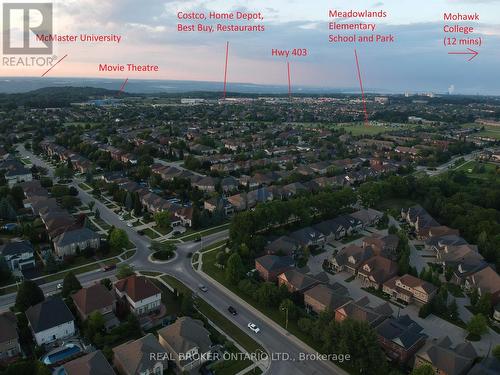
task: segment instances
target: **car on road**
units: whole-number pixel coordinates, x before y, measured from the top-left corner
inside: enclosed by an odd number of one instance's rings
[[[129,222],[127,223],[127,227],[133,227],[133,224]]]
[[[255,324],[250,322],[249,324],[248,322],[248,328],[255,333],[259,333],[260,331],[260,330]]]
[[[115,269],[116,269],[116,264],[110,264],[112,265],[107,265],[102,268],[102,271],[106,271],[104,272],[109,271]]]
[[[138,230],[137,233],[142,236],[143,235],[145,234],[144,230]]]
[[[201,236],[199,236],[195,238],[194,241],[195,242],[200,242],[201,240]]]
[[[124,221],[124,217],[122,216],[120,216],[118,217],[120,221]]]
[[[63,288],[63,284],[62,283],[58,283],[57,285],[57,289],[60,290]]]
[[[237,311],[236,310],[233,306],[229,306],[228,309],[228,310],[233,316],[237,315]]]
[[[200,290],[204,292],[208,292],[208,288],[204,285],[203,284],[199,284],[199,286],[198,286]]]

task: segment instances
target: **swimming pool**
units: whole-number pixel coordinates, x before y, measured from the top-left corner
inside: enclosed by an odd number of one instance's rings
[[[43,359],[43,363],[47,365],[51,365],[57,363],[75,355],[82,351],[78,345],[69,343],[71,344],[67,344],[61,349],[46,355]]]

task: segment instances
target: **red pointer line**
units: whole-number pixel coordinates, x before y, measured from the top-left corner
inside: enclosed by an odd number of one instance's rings
[[[67,57],[67,54],[66,54],[53,65],[46,71],[45,70],[45,74],[44,72],[41,77],[43,77],[50,71],[65,58]]]
[[[128,81],[128,78],[126,78],[124,82],[122,84],[119,90],[118,94],[122,93],[123,92],[126,85]]]
[[[357,73],[361,91],[363,104],[364,111],[365,117],[365,125],[368,126],[369,126],[367,110],[365,97],[364,92],[361,75],[360,70],[357,53],[356,49],[354,49],[356,63],[357,69]]]
[[[226,42],[226,48],[225,63],[224,76],[224,80],[223,99],[226,99],[226,90],[227,76],[228,58],[228,54],[229,42]]]
[[[448,54],[455,55],[466,55],[468,54],[473,55],[467,60],[470,61],[478,55],[478,52],[475,51],[469,48],[466,49],[470,52],[448,52]]]
[[[287,61],[288,80],[288,90],[289,98],[291,101],[291,82],[290,67],[290,63]]]

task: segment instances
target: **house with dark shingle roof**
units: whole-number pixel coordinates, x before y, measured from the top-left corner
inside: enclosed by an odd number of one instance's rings
[[[285,285],[290,293],[298,292],[296,293],[302,293],[308,289],[322,282],[322,281],[315,277],[306,274],[296,269],[291,269],[283,273],[278,276],[278,282],[279,286]]]
[[[60,297],[51,297],[29,308],[26,312],[26,316],[37,345],[41,345],[53,342],[57,340],[67,338],[75,334],[75,329],[74,318],[70,310]]]
[[[292,257],[288,256],[266,255],[255,259],[255,268],[259,274],[262,279],[269,282],[276,282],[278,275],[294,267],[294,261]]]
[[[374,256],[364,262],[358,270],[357,277],[362,280],[362,284],[366,287],[372,287],[376,289],[380,289],[384,282],[397,275],[398,269],[398,264],[391,260],[382,256]]]
[[[450,375],[465,375],[472,366],[477,356],[477,353],[470,342],[464,342],[452,348],[452,341],[446,336],[441,338],[428,341],[424,347],[416,353],[414,367],[415,368],[422,366],[426,364],[430,365],[436,373]]]
[[[388,318],[375,328],[377,334],[379,343],[386,354],[391,360],[401,363],[407,363],[410,359],[425,343],[427,336],[421,332],[424,329],[407,315],[403,315],[397,318]]]
[[[304,304],[307,311],[311,313],[318,314],[324,311],[329,311],[333,313],[338,308],[353,300],[347,294],[347,289],[339,284],[334,285],[318,284],[304,292]]]
[[[98,249],[100,245],[100,237],[97,233],[90,229],[85,227],[75,229],[66,231],[55,237],[53,241],[56,254],[61,257],[75,254],[78,249],[82,251],[88,248]]]
[[[163,328],[158,331],[159,343],[164,347],[166,351],[172,355],[179,371],[182,373],[192,371],[210,358],[207,354],[211,352],[212,343],[210,336],[210,332],[204,328],[202,321],[185,316],[178,319],[173,323]]]
[[[395,276],[383,283],[382,290],[396,300],[400,300],[409,303],[415,302],[419,304],[425,304],[429,302],[437,292],[437,287],[430,283],[408,274],[401,276]]]
[[[66,375],[114,375],[116,374],[112,367],[106,359],[104,355],[101,350],[98,350],[68,362],[63,365],[64,370]]]
[[[392,315],[393,311],[388,302],[386,302],[374,307],[370,306],[369,298],[365,297],[357,301],[352,301],[340,307],[335,310],[335,320],[340,322],[346,319],[350,319],[367,322],[372,328],[378,325],[383,321]]]
[[[166,351],[160,344],[155,336],[151,332],[145,336],[139,339],[125,343],[113,348],[113,364],[121,375],[152,374],[163,374],[163,371],[167,369],[168,365],[168,361],[163,359],[160,355]]]
[[[5,260],[8,266],[11,271],[28,269],[36,267],[35,266],[34,249],[30,241],[25,240],[21,241],[13,241],[6,244],[0,249],[1,254]]]
[[[275,255],[273,254],[282,255],[295,256],[298,252],[300,248],[300,245],[298,241],[288,236],[282,236],[269,243],[265,246],[265,252],[270,255]]]

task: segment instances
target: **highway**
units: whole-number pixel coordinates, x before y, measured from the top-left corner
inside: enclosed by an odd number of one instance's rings
[[[313,360],[305,362],[299,360],[299,353],[315,353],[306,346],[260,312],[232,294],[220,289],[202,274],[193,269],[188,253],[193,253],[200,249],[202,243],[204,247],[228,237],[228,230],[221,231],[204,237],[202,242],[187,242],[177,245],[177,256],[170,262],[162,264],[150,262],[148,258],[150,242],[147,237],[139,235],[134,229],[127,226],[125,222],[120,220],[117,214],[79,187],[76,181],[71,184],[79,190],[79,197],[84,204],[95,200],[95,207],[99,209],[101,218],[108,223],[126,231],[130,241],[134,243],[137,249],[135,255],[124,262],[131,264],[138,271],[159,271],[170,275],[181,281],[212,306],[260,343],[270,353],[286,353],[290,356],[290,360],[273,360],[266,362],[269,366],[266,374],[302,374],[306,375],[323,374],[346,374],[346,372],[329,361]],[[98,270],[77,276],[84,286],[106,277],[112,278],[114,271],[104,272]],[[25,149],[23,145],[19,145],[18,150],[22,157],[30,157],[33,163],[44,167],[53,173],[53,167],[42,159]],[[0,296],[0,310],[14,303],[15,294]],[[43,292],[49,294],[56,291],[57,281],[41,285]],[[249,322],[255,323],[260,329],[259,333],[255,334],[246,327]],[[227,311],[228,306],[232,306],[238,311],[238,315],[234,317]],[[197,288],[201,283],[208,287],[208,292],[204,293]]]

